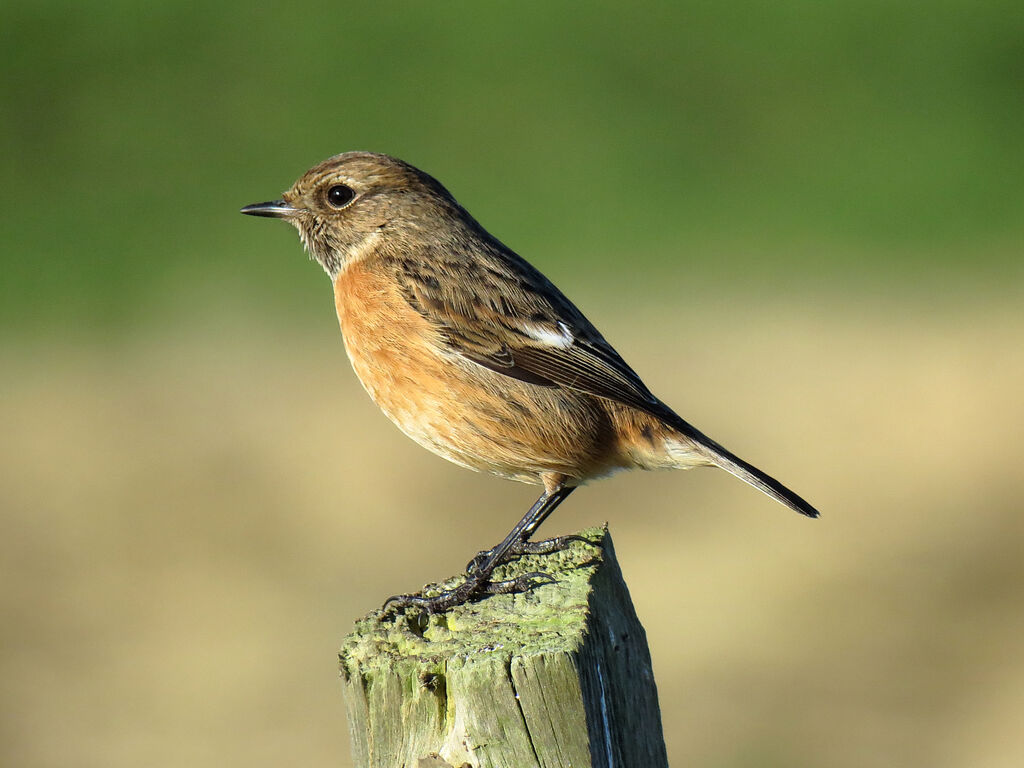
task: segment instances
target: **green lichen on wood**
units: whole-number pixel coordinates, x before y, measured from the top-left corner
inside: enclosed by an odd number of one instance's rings
[[[445,613],[429,616],[416,610],[399,614],[392,610],[376,610],[356,623],[355,629],[344,641],[340,653],[343,676],[370,667],[398,664],[419,666],[442,662],[460,654],[482,655],[489,653],[507,654],[511,649],[523,654],[576,649],[583,640],[592,579],[601,561],[601,550],[607,530],[596,526],[578,534],[593,543],[575,541],[565,550],[547,555],[527,555],[496,569],[493,580],[509,579],[533,572],[552,573],[558,581],[523,594],[495,595],[451,609]],[[464,577],[460,575],[425,588],[424,594],[431,595],[459,585]]]
[[[339,652],[356,767],[363,768],[413,768],[436,758],[458,766],[516,768],[606,765],[611,759],[642,753],[649,767],[664,765],[659,713],[645,637],[621,577],[606,528],[589,528],[579,534],[591,543],[573,542],[568,549],[551,555],[523,557],[500,568],[494,578],[505,579],[537,571],[551,574],[557,581],[523,594],[489,596],[438,615],[378,610],[359,621]],[[425,588],[426,595],[457,585],[462,576]]]

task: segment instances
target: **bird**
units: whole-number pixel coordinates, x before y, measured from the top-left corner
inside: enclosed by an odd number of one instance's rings
[[[563,549],[570,537],[530,541],[544,520],[579,486],[623,470],[687,469],[706,466],[719,467],[804,516],[816,519],[818,511],[793,491],[702,433],[656,397],[594,325],[545,275],[483,228],[441,183],[422,170],[387,154],[356,151],[336,155],[310,168],[277,200],[244,206],[242,214],[280,219],[296,227],[304,249],[330,276],[344,346],[357,377],[374,402],[410,439],[457,465],[542,487],[539,498],[499,544],[473,558],[460,585],[436,595],[396,595],[386,603],[396,609],[418,608],[434,614],[493,593],[528,591],[552,580],[539,572],[506,581],[492,581],[494,568],[518,554]]]

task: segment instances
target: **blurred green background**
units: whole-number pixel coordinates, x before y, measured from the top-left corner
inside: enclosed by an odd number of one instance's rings
[[[1019,467],[1024,378],[1024,5],[1010,0],[637,3],[90,3],[7,1],[0,30],[0,175],[0,492],[2,625],[0,763],[27,766],[347,764],[347,737],[332,653],[354,618],[393,594],[457,570],[470,554],[498,539],[532,500],[532,490],[451,467],[404,439],[369,403],[345,362],[325,276],[305,259],[290,227],[238,216],[239,206],[276,197],[309,166],[341,150],[366,149],[394,154],[436,175],[487,228],[546,272],[579,304],[663,399],[722,442],[779,477],[823,509],[822,522],[803,521],[717,473],[621,476],[574,496],[548,525],[557,533],[609,519],[640,616],[648,627],[672,763],[720,766],[1018,766],[1024,759],[1023,483]]]

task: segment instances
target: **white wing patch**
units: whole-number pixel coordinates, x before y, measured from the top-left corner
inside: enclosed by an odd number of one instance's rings
[[[558,322],[556,327],[534,323],[525,322],[520,324],[522,331],[531,338],[548,346],[562,348],[567,348],[573,345],[575,340],[570,328],[564,322]]]

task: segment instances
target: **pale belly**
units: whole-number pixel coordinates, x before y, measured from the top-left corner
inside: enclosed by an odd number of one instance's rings
[[[464,467],[531,484],[542,484],[543,475],[563,474],[574,484],[607,474],[621,467],[612,458],[614,441],[607,413],[595,399],[581,394],[527,384],[466,361],[461,363],[438,356],[433,360],[402,360],[402,364],[382,366],[381,359],[392,361],[403,354],[376,349],[376,359],[369,359],[366,349],[357,349],[345,342],[355,373],[374,402],[406,435],[435,454]]]

